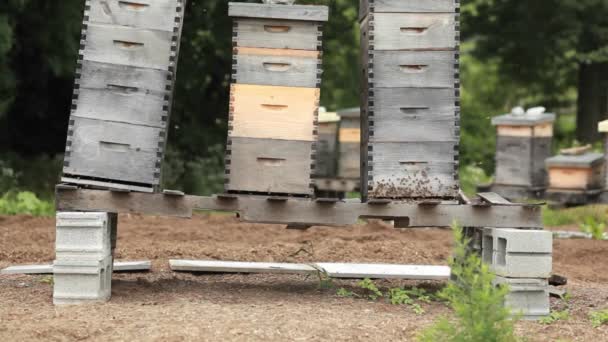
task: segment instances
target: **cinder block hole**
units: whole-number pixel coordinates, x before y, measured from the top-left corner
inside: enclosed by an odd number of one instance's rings
[[[105,268],[102,268],[100,274],[101,290],[104,291],[106,286],[105,276],[105,272],[106,272]]]
[[[484,263],[490,264],[492,263],[493,247],[493,237],[491,236],[483,236],[483,240],[482,247],[483,245],[482,251],[483,251],[482,255],[482,259]]]
[[[503,238],[498,238],[497,245],[497,264],[502,266],[506,265],[506,254],[507,240]]]

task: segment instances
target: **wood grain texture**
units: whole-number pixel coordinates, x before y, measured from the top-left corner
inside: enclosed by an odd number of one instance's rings
[[[496,154],[496,161],[495,182],[498,184],[510,185],[529,186],[533,186],[532,177],[533,172],[532,167],[532,161],[533,139],[530,137],[524,137],[497,135]]]
[[[374,143],[372,153],[373,161],[371,168],[373,177],[369,181],[369,196],[373,198],[393,198],[416,197],[426,198],[433,197],[456,197],[459,189],[458,182],[455,176],[454,145],[450,143]]]
[[[368,197],[368,188],[367,188],[369,177],[369,158],[368,154],[369,134],[369,122],[373,119],[373,115],[370,115],[370,107],[369,103],[370,97],[370,80],[372,71],[370,67],[371,60],[369,50],[370,39],[369,30],[369,18],[366,16],[360,24],[361,28],[360,40],[361,50],[360,59],[361,57],[361,85],[360,94],[361,104],[360,127],[361,131],[360,154],[360,178],[361,182],[360,189],[362,201],[366,201]]]
[[[386,88],[405,87],[436,88],[448,88],[453,89],[455,82],[454,57],[454,52],[446,51],[373,51],[373,73],[374,87]]]
[[[234,79],[235,83],[293,87],[297,87],[316,88],[319,82],[318,77],[318,59],[307,57],[272,55],[260,55],[236,54],[236,73]]]
[[[278,49],[260,48],[242,47],[238,47],[234,49],[234,53],[244,55],[270,56],[295,57],[305,57],[318,59],[321,57],[321,53],[318,51],[301,50],[289,49]]]
[[[314,124],[320,93],[319,89],[311,88],[277,87],[269,86],[234,84],[231,88],[231,94],[233,110],[232,129],[230,136],[237,137],[262,138],[291,140],[314,141],[315,137],[313,134]]]
[[[372,12],[377,13],[407,13],[405,12],[414,13],[451,13],[455,12],[456,6],[456,2],[453,0],[431,0],[415,1],[393,0],[375,0],[371,3],[374,7]],[[370,0],[360,0],[360,9],[359,13],[360,19],[363,19],[370,11]]]
[[[337,174],[337,156],[338,152],[337,130],[338,122],[320,122],[318,128],[319,131],[316,152],[316,159],[314,175],[316,177],[335,177]]]
[[[585,168],[573,168],[548,166],[549,186],[552,189],[572,189],[577,190],[598,189],[602,189],[604,184],[604,172],[603,165],[598,165],[600,166]]]
[[[340,178],[351,179],[355,179],[360,177],[360,143],[344,142],[340,142],[339,147],[338,175]]]
[[[231,141],[231,151],[228,180],[226,191],[240,191],[262,193],[275,193],[312,195],[311,180],[312,142],[246,138],[234,137]]]
[[[280,20],[248,19],[240,18],[236,20],[235,31],[236,35],[233,39],[237,47],[271,48],[282,49],[289,49],[315,51],[319,50],[319,45],[318,38],[320,30],[320,24],[315,22]]]
[[[83,61],[81,65],[80,79],[78,81],[80,88],[100,89],[112,85],[138,89],[148,92],[163,95],[167,93],[166,86],[168,82],[166,78],[171,77],[171,73],[167,71],[121,65],[94,62],[90,61]]]
[[[88,24],[86,40],[86,44],[83,52],[84,60],[105,63],[124,65],[162,70],[168,70],[170,65],[170,60],[173,32],[154,31],[121,26],[107,26],[99,24]]]
[[[328,7],[324,6],[306,5],[292,5],[288,6],[271,4],[245,3],[230,2],[228,15],[232,17],[264,18],[269,19],[283,19],[324,22],[328,20],[329,14]]]
[[[158,184],[158,179],[154,174],[161,171],[157,165],[160,136],[162,130],[158,128],[74,117],[73,134],[71,138],[71,145],[66,149],[69,154],[69,165],[64,167],[64,174],[85,176],[129,182],[148,184]]]
[[[435,14],[423,13],[376,13],[374,16],[374,50],[432,50],[441,49],[445,50],[454,49],[456,45],[455,32],[455,17],[453,13],[439,13]]]
[[[181,15],[181,11],[177,13],[177,8],[186,5],[178,0],[90,0],[89,23],[107,24],[171,32],[176,26],[175,17]]]
[[[552,156],[552,137],[536,137],[532,139],[531,156],[531,183],[533,187],[545,187],[548,183],[548,177],[545,164],[545,160]]]

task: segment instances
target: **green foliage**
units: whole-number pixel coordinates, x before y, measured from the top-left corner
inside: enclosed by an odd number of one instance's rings
[[[579,225],[580,229],[582,232],[590,234],[593,239],[598,240],[604,240],[604,235],[606,228],[606,223],[597,221],[594,217],[586,217],[585,222]]]
[[[362,280],[357,284],[361,289],[366,290],[366,295],[369,299],[374,300],[378,299],[378,298],[383,296],[383,294],[372,280],[368,278],[366,278]]]
[[[512,318],[508,309],[504,307],[505,297],[509,291],[507,287],[501,286],[494,286],[493,281],[495,276],[476,254],[467,252],[468,240],[463,237],[462,229],[454,224],[454,254],[450,264],[455,280],[449,282],[447,286],[440,292],[439,296],[447,300],[454,312],[454,319],[442,318],[432,326],[421,333],[418,340],[431,342],[440,341],[476,342],[495,341],[516,341],[517,339],[514,334],[514,324],[517,320]]]
[[[608,324],[608,309],[592,312],[589,313],[589,318],[591,321],[592,325],[596,328],[606,324]]]
[[[50,216],[54,215],[54,205],[50,202],[40,200],[34,193],[28,192],[18,192],[20,193],[9,192],[0,197],[0,215],[10,215],[25,214],[37,216]]]
[[[539,320],[539,323],[547,325],[552,324],[558,321],[569,320],[570,316],[569,310],[565,309],[567,310],[557,311],[552,311],[549,316],[543,317]]]
[[[608,205],[589,205],[587,206],[582,206],[573,208],[561,209],[552,209],[548,207],[544,207],[542,212],[543,222],[544,226],[553,227],[576,224],[577,225],[585,222],[588,218],[592,218],[597,222],[606,222],[608,215]]]
[[[459,175],[460,185],[462,190],[466,195],[470,196],[474,196],[477,192],[477,187],[478,185],[491,183],[492,177],[488,176],[482,168],[472,165],[466,165],[468,166],[461,167],[459,171]]]
[[[62,163],[62,157],[52,158],[45,156],[25,159],[12,154],[0,154],[0,194],[9,192],[30,191],[35,193],[41,198],[45,200],[52,200],[54,192],[54,186],[57,184]]]
[[[339,288],[336,294],[336,295],[340,297],[344,297],[349,298],[356,296],[357,295],[353,292],[344,288]]]
[[[398,288],[390,288],[389,291],[388,296],[391,303],[391,304],[396,305],[410,305],[414,303],[414,301],[404,289]]]

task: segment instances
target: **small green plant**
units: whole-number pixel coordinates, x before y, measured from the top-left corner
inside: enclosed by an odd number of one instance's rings
[[[417,303],[413,303],[411,306],[412,310],[418,315],[421,315],[425,313],[425,310]]]
[[[357,285],[362,289],[366,290],[367,294],[367,297],[372,300],[375,300],[383,296],[383,294],[372,280],[368,278],[364,278],[366,279],[361,280]]]
[[[595,218],[591,216],[586,218],[584,223],[580,224],[580,230],[585,233],[590,234],[593,239],[598,240],[604,240],[604,235],[606,228],[606,224],[595,219]]]
[[[41,278],[40,278],[39,282],[42,283],[53,285],[54,283],[54,279],[52,275],[47,275],[49,276],[45,276]]]
[[[409,305],[414,304],[414,300],[408,295],[407,291],[404,290],[400,288],[391,288],[388,293],[389,299],[391,304],[396,305]]]
[[[608,323],[608,309],[603,309],[605,310],[597,311],[589,313],[589,317],[594,328],[595,327],[596,328]]]
[[[12,192],[9,192],[0,197],[0,215],[10,215],[25,214],[37,216],[52,216],[54,213],[54,205],[50,202],[40,200],[34,193],[25,191],[16,193]]]
[[[517,341],[514,331],[514,325],[518,317],[513,317],[508,309],[504,307],[505,298],[509,291],[508,287],[502,286],[495,286],[493,283],[495,276],[476,254],[467,252],[467,247],[470,241],[464,238],[462,230],[458,225],[454,223],[454,253],[450,265],[454,279],[440,292],[439,297],[445,299],[454,311],[454,319],[442,318],[432,326],[424,330],[418,337],[419,341],[427,342],[444,341],[462,342],[469,341],[485,341],[506,342]]]
[[[324,269],[316,267],[315,265],[311,265],[313,268],[314,266],[317,271],[317,275],[319,282],[319,288],[325,290],[334,288],[334,284],[332,279],[329,275]]]
[[[336,294],[336,295],[340,297],[344,297],[348,298],[355,297],[356,295],[355,293],[351,291],[344,288],[339,288]]]
[[[558,321],[567,320],[569,319],[570,315],[569,310],[565,309],[567,310],[557,311],[552,311],[549,316],[544,317],[539,320],[539,323],[548,325]]]

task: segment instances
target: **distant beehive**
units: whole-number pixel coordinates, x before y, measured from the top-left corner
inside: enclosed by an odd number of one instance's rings
[[[605,144],[604,143],[605,166],[605,170],[604,172],[606,177],[605,180],[604,184],[606,189],[608,190],[608,120],[604,121],[599,123],[599,132],[604,134]]]
[[[328,20],[328,9],[324,6],[309,6],[242,3],[229,3],[229,15],[234,18],[233,46],[233,83],[231,89],[229,127],[226,158],[226,191],[238,193],[312,195],[313,191],[312,177],[315,166],[315,143],[317,139],[317,113],[319,104],[321,67],[321,23]]]
[[[361,140],[360,121],[360,108],[352,108],[339,111],[337,113],[340,117],[340,122],[338,134],[339,142],[338,165],[338,178],[347,179],[358,179],[360,176],[360,144]]]
[[[112,0],[86,0],[85,12],[66,147],[62,181],[88,186],[115,188],[151,192],[159,188],[161,177],[161,165],[165,148],[183,17],[185,0],[162,0],[143,3]]]
[[[520,187],[528,189],[543,188],[547,186],[547,175],[545,167],[545,159],[551,156],[553,133],[554,114],[520,115],[506,114],[492,119],[492,123],[497,129],[495,184],[502,185]]]
[[[360,5],[363,75],[363,90],[361,128],[364,139],[361,143],[361,157],[362,199],[457,198],[459,191],[458,173],[459,143],[459,30],[458,26],[459,0],[453,0],[384,0],[380,1],[362,0]]]
[[[598,190],[603,188],[605,175],[604,164],[604,156],[599,153],[587,153],[580,155],[559,155],[546,160],[546,165],[549,176],[549,189],[554,190]]]
[[[319,117],[318,132],[319,130],[316,152],[315,178],[332,178],[336,176],[337,172],[337,159],[338,139],[337,135],[340,118],[335,112],[320,112]]]

